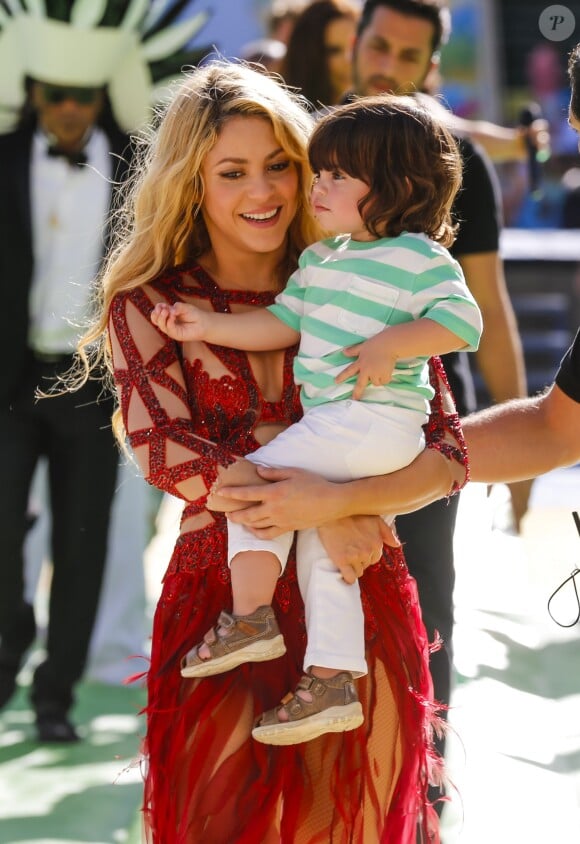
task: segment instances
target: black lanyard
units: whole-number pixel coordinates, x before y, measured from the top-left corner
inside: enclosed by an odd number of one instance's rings
[[[580,570],[577,566],[572,572],[557,588],[552,594],[549,599],[547,605],[548,612],[551,618],[560,626],[566,628],[570,628],[580,621],[580,598],[576,581],[577,575],[580,575]],[[578,607],[578,611],[576,616],[572,622],[568,623],[562,623],[555,617],[551,610],[551,602],[560,591],[571,581],[573,587],[576,603]],[[572,514],[579,535],[580,537],[580,517],[575,510]]]

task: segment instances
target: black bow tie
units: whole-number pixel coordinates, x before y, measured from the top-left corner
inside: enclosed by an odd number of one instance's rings
[[[88,159],[86,154],[84,151],[72,152],[67,151],[57,146],[47,146],[47,155],[50,157],[62,157],[72,166],[80,166],[86,164]]]

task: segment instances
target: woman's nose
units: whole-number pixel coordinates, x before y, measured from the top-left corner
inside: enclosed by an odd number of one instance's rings
[[[256,176],[250,180],[249,189],[249,193],[253,196],[263,197],[264,196],[269,196],[274,190],[272,178],[267,174],[262,174]]]

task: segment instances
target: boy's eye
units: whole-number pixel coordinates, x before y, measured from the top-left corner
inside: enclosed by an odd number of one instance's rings
[[[344,178],[344,174],[339,171],[333,171],[332,174],[332,178],[335,180],[343,180]]]

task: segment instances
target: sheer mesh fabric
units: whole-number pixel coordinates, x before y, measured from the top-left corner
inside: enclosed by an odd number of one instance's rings
[[[154,620],[146,713],[144,819],[148,840],[157,844],[271,844],[343,844],[347,842],[415,844],[418,826],[425,841],[437,841],[436,817],[425,796],[432,758],[431,733],[436,717],[428,668],[428,647],[413,580],[409,577],[401,551],[387,549],[381,562],[367,570],[361,582],[369,674],[357,683],[366,718],[362,728],[284,749],[255,743],[249,733],[257,715],[277,704],[301,677],[305,642],[304,615],[293,558],[279,582],[273,604],[287,645],[287,655],[272,662],[243,666],[226,674],[198,681],[181,678],[179,660],[215,622],[220,609],[231,609],[231,591],[226,558],[226,519],[205,510],[205,496],[221,468],[257,447],[264,436],[299,419],[301,409],[291,373],[294,350],[252,355],[199,343],[176,345],[150,324],[149,315],[155,301],[189,300],[219,312],[269,304],[274,294],[221,290],[199,266],[184,266],[171,271],[147,286],[116,296],[110,311],[110,331],[116,380],[128,440],[149,483],[185,500],[181,529],[166,573]],[[442,403],[436,412],[438,431],[446,427]],[[465,460],[461,448],[454,457]]]

